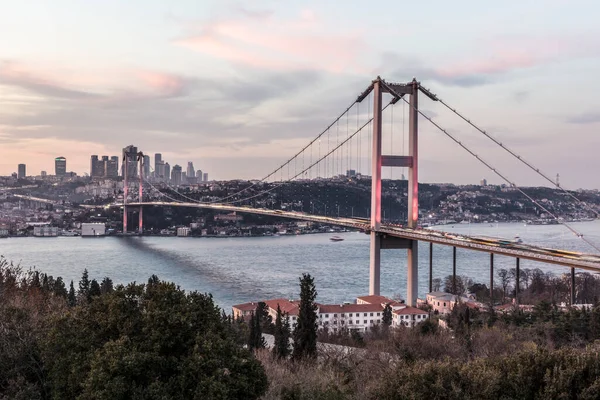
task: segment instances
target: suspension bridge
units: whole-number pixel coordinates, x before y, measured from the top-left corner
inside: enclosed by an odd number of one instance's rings
[[[123,232],[127,233],[129,210],[139,210],[139,234],[143,232],[143,208],[148,207],[177,207],[200,208],[280,217],[358,229],[370,234],[370,274],[369,291],[371,295],[380,295],[380,262],[382,249],[402,249],[407,251],[407,305],[416,305],[418,274],[418,241],[430,242],[429,264],[430,290],[433,264],[433,244],[453,246],[453,276],[456,277],[456,248],[462,248],[490,253],[490,292],[493,296],[494,255],[512,256],[516,259],[517,302],[519,286],[520,258],[559,265],[571,268],[571,302],[575,297],[575,268],[600,272],[600,255],[546,248],[499,239],[452,234],[419,227],[419,189],[418,185],[419,159],[419,119],[428,122],[466,152],[537,208],[563,225],[583,241],[600,253],[600,249],[569,224],[562,220],[545,205],[527,193],[505,174],[488,160],[474,151],[419,108],[420,96],[439,103],[460,119],[579,205],[581,209],[598,217],[598,211],[565,189],[538,168],[423,86],[415,79],[406,83],[390,83],[378,77],[336,118],[320,133],[291,157],[260,180],[252,182],[236,192],[217,198],[194,198],[192,193],[182,194],[177,188],[144,175],[144,158],[142,153],[124,155],[125,175],[123,202],[109,205],[123,208]],[[371,181],[370,218],[357,218],[353,216],[330,216],[304,212],[268,208],[277,192],[293,182],[317,181],[324,179],[342,179],[350,173]],[[382,170],[389,167],[388,176],[393,178],[395,170],[407,171],[406,218],[403,224],[382,219]],[[395,128],[394,113],[397,103],[402,105],[402,129]],[[128,170],[133,162],[140,175],[132,177]],[[138,186],[137,196],[130,194],[130,185]],[[391,117],[384,122],[384,115]],[[383,153],[385,141],[387,153]]]

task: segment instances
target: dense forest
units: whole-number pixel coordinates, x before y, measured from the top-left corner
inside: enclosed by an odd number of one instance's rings
[[[110,278],[92,279],[85,270],[79,282],[67,282],[35,270],[26,271],[0,258],[0,399],[392,399],[597,399],[600,392],[600,307],[596,304],[588,308],[562,310],[552,301],[540,301],[529,314],[517,308],[506,313],[480,312],[458,303],[446,320],[447,330],[436,324],[437,315],[413,328],[390,329],[385,326],[363,334],[345,332],[330,334],[316,329],[316,282],[309,276],[300,277],[300,309],[297,328],[292,332],[285,314],[279,311],[274,321],[259,304],[250,320],[234,320],[217,307],[209,294],[185,291],[152,275],[145,284],[114,285]],[[266,331],[275,335],[275,347],[267,350],[263,335]],[[338,341],[347,347],[321,343]]]

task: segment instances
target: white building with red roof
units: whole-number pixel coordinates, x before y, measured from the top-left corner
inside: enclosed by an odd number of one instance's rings
[[[317,304],[317,322],[319,329],[328,329],[334,332],[343,329],[353,330],[361,332],[367,332],[373,327],[382,323],[384,308],[389,303],[392,309],[392,326],[397,327],[401,326],[412,327],[428,318],[428,313],[420,309],[408,306],[401,302],[396,301],[383,296],[362,296],[357,298],[356,304],[347,303],[339,304]],[[291,327],[295,326],[299,310],[299,301],[280,298],[263,301],[267,306],[269,314],[274,320],[276,316],[277,306],[289,316]],[[256,309],[257,301],[233,306],[234,317],[242,316],[247,317]]]

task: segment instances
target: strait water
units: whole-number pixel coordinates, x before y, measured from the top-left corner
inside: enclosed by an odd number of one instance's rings
[[[369,236],[359,233],[338,234],[346,240],[332,243],[329,234],[251,238],[112,237],[100,238],[61,237],[55,238],[11,238],[0,240],[0,254],[25,268],[34,267],[53,276],[62,276],[67,283],[73,279],[76,285],[85,267],[90,273],[91,278],[101,279],[108,275],[115,283],[144,282],[153,274],[164,280],[172,281],[184,289],[212,293],[217,303],[228,311],[233,304],[279,297],[299,297],[298,279],[304,271],[315,277],[319,301],[337,303],[352,300],[358,296],[368,294],[369,270]],[[434,228],[463,234],[484,235],[513,239],[517,234],[528,244],[594,253],[594,249],[560,225],[528,226],[521,224],[457,224]],[[381,293],[385,295],[399,295],[405,298],[406,288],[406,255],[404,250],[383,250],[382,255]],[[487,253],[457,249],[457,273],[485,283],[489,282],[489,257]],[[452,247],[434,245],[434,277],[444,278],[452,272]],[[419,251],[419,295],[423,296],[428,288],[429,243],[421,243]],[[600,246],[600,220],[590,222],[571,224],[589,240]],[[568,272],[566,268],[525,260],[521,260],[521,268],[539,268],[557,273]],[[515,263],[514,258],[495,256],[495,268],[513,268]]]

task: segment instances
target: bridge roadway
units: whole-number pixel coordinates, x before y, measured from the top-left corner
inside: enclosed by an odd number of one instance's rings
[[[600,272],[600,255],[588,254],[563,250],[546,248],[494,238],[466,236],[427,229],[412,229],[393,224],[382,224],[378,232],[383,235],[428,242],[485,252],[571,267],[597,272]],[[233,212],[249,213],[287,218],[357,229],[367,232],[371,231],[370,221],[365,219],[338,217],[329,217],[307,214],[302,212],[264,209],[215,203],[155,202],[130,203],[126,204],[131,207],[142,206],[159,206],[201,208]],[[104,207],[122,207],[122,204],[112,204]],[[99,206],[87,206],[92,209]]]

